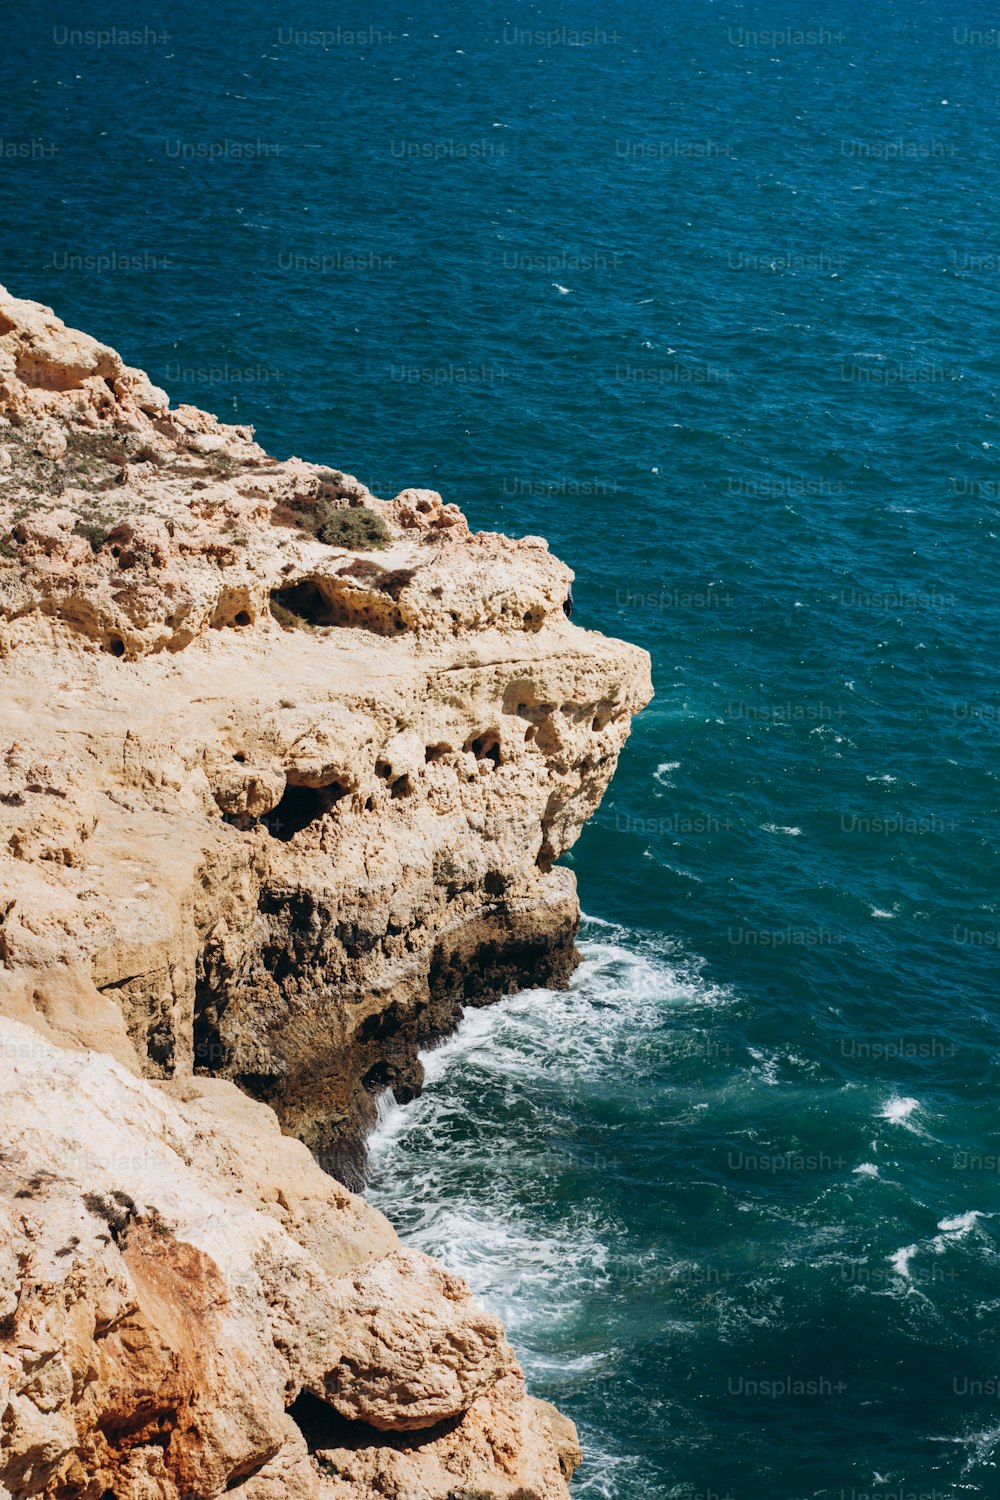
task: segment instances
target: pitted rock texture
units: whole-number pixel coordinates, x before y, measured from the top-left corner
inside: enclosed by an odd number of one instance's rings
[[[160,1085],[135,1077],[105,1055],[57,1049],[20,1023],[0,1019],[0,1117],[4,1129],[0,1173],[0,1481],[12,1495],[88,1500],[190,1497],[339,1494],[290,1413],[309,1398],[360,1445],[352,1460],[378,1466],[378,1454],[393,1436],[450,1422],[455,1457],[414,1493],[443,1498],[470,1471],[481,1489],[525,1471],[545,1500],[565,1497],[555,1439],[539,1440],[534,1407],[499,1323],[476,1306],[464,1284],[421,1254],[404,1249],[383,1217],[323,1172],[300,1143],[280,1133],[272,1112],[217,1079]],[[485,1413],[486,1429],[503,1429],[505,1462],[494,1463],[484,1448],[473,1457],[453,1434],[471,1411]],[[361,1475],[347,1494],[385,1494]],[[510,1447],[510,1408],[525,1434]]]
[[[554,865],[602,799],[633,716],[650,694],[646,654],[573,625],[562,610],[571,575],[540,539],[471,534],[459,511],[424,489],[381,500],[344,472],[265,454],[251,433],[169,400],[111,350],[0,289],[0,1014],[32,1055],[30,1087],[63,1132],[5,1148],[27,1125],[25,1073],[5,1071],[0,1168],[41,1179],[27,1199],[9,1178],[10,1233],[0,1264],[18,1333],[3,1346],[10,1394],[0,1386],[1,1478],[13,1495],[113,1496],[381,1494],[441,1500],[461,1488],[561,1497],[559,1421],[527,1399],[501,1331],[445,1272],[401,1250],[385,1222],[311,1164],[306,1188],[290,1192],[282,1174],[306,1153],[271,1127],[262,1154],[260,1101],[350,1186],[363,1182],[363,1141],[385,1087],[405,1101],[421,1088],[419,1048],[453,1028],[463,1010],[521,986],[563,984],[573,968],[578,908],[571,872]],[[150,1139],[185,1142],[157,1187],[144,1168]],[[320,1464],[315,1413],[334,1428],[336,1455]],[[101,1099],[89,1138],[79,1130],[99,1073]],[[121,1172],[99,1162],[102,1132],[112,1131]],[[283,1235],[236,1211],[259,1200]],[[378,1243],[360,1253],[354,1218]],[[208,1166],[190,1142],[214,1141]]]

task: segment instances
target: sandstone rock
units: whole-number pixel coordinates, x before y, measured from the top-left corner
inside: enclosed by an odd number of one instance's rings
[[[583,1455],[575,1425],[551,1403],[532,1397],[532,1403],[538,1416],[546,1422],[554,1443],[561,1473],[566,1480],[570,1480],[583,1461]]]
[[[460,532],[468,533],[468,526],[458,507],[452,504],[446,505],[439,493],[430,490],[410,488],[400,492],[394,499],[393,506],[400,524],[409,529],[427,530],[457,527]]]
[[[576,905],[570,875],[552,868],[602,798],[634,712],[649,693],[644,653],[572,626],[561,609],[571,575],[540,539],[474,534],[435,491],[412,489],[381,502],[351,475],[292,459],[279,465],[254,444],[249,429],[227,427],[189,405],[171,409],[107,349],[64,328],[48,309],[0,295],[0,354],[14,373],[0,389],[0,420],[41,420],[66,434],[61,494],[45,494],[52,470],[38,468],[24,427],[10,425],[16,463],[0,495],[0,665],[8,733],[77,768],[63,798],[0,804],[0,885],[21,890],[3,936],[13,970],[74,971],[70,994],[95,984],[117,1003],[140,1070],[167,1077],[202,1069],[244,1080],[334,1168],[360,1181],[360,1142],[372,1116],[372,1090],[391,1085],[403,1099],[420,1086],[419,1045],[452,1026],[463,1003],[491,998],[521,983],[563,982],[572,967]],[[376,508],[391,532],[389,549],[365,555],[322,544],[314,533],[319,505]]]
[[[567,1424],[528,1395],[501,1328],[448,1272],[401,1248],[389,1224],[322,1168],[358,1187],[379,1092],[410,1099],[421,1087],[420,1047],[454,1027],[464,1009],[521,986],[565,983],[573,969],[578,909],[572,873],[555,865],[603,797],[634,714],[650,695],[646,654],[572,625],[562,608],[572,574],[539,539],[478,534],[435,492],[412,488],[388,502],[342,471],[266,455],[251,432],[169,399],[111,350],[0,289],[0,429],[10,460],[0,493],[0,1196],[7,1212],[0,1239],[0,1485],[18,1500],[175,1500],[216,1496],[440,1500],[464,1489],[563,1500],[578,1450]],[[320,517],[360,505],[381,517],[390,543],[374,553],[322,542]]]
[[[365,1445],[345,1430],[324,1432],[322,1417],[318,1415],[313,1430],[318,1460],[335,1500],[354,1500],[358,1496],[383,1496],[398,1500],[449,1500],[468,1495],[487,1495],[499,1500],[524,1500],[525,1494],[538,1500],[567,1500],[566,1476],[560,1466],[558,1449],[542,1404],[525,1397],[521,1378],[514,1372],[500,1380],[490,1392],[474,1402],[457,1425],[439,1428],[412,1441],[404,1434],[394,1435],[379,1446]]]
[[[371,1432],[427,1431],[446,1418],[474,1416],[475,1442],[447,1437],[444,1460],[483,1480],[499,1443],[509,1473],[521,1473],[522,1462],[559,1473],[551,1432],[538,1423],[499,1323],[476,1308],[464,1284],[421,1255],[402,1249],[384,1218],[322,1173],[302,1146],[279,1133],[272,1114],[218,1080],[170,1086],[171,1098],[103,1056],[55,1049],[28,1027],[0,1019],[0,1119],[5,1147],[0,1172],[0,1405],[4,1430],[0,1480],[14,1496],[213,1496],[232,1491],[254,1498],[323,1496],[327,1476],[308,1451],[322,1436],[307,1413],[298,1427],[286,1414],[305,1388],[317,1394],[372,1474],[397,1464]],[[424,1493],[444,1499],[449,1490],[434,1476]]]
[[[67,445],[66,435],[62,428],[54,423],[48,423],[42,427],[35,440],[34,451],[43,457],[54,460],[61,458],[66,451]]]
[[[479,1396],[491,1390],[503,1375],[517,1367],[499,1321],[477,1309],[465,1284],[422,1255],[401,1251],[365,1267],[351,1279],[350,1290],[342,1294],[342,1321],[345,1355],[326,1375],[318,1394],[343,1416],[387,1431],[425,1429],[465,1412]]]

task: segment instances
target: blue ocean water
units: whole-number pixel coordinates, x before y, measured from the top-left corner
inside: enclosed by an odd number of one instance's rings
[[[374,1148],[373,1195],[408,1236],[461,1270],[507,1322],[533,1385],[578,1420],[588,1454],[574,1492],[591,1500],[781,1500],[998,1494],[1000,1296],[997,1055],[1000,425],[1000,255],[996,211],[1000,46],[988,6],[833,0],[819,13],[725,0],[641,1],[597,15],[567,3],[385,3],[333,21],[324,8],[178,1],[150,22],[121,7],[37,3],[0,10],[0,280],[119,348],[173,395],[254,424],[266,445],[352,470],[385,495],[411,483],[437,487],[480,527],[543,535],[575,569],[578,623],[636,640],[652,652],[657,699],[638,722],[605,805],[570,856],[587,913],[583,965],[567,994],[532,993],[476,1015],[429,1060],[429,1091],[405,1112],[388,1111]]]

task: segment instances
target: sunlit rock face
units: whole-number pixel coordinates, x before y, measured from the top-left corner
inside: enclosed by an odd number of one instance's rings
[[[378,1093],[412,1097],[422,1084],[418,1047],[453,1028],[463,1009],[523,985],[562,984],[572,969],[578,909],[571,873],[554,865],[603,797],[634,713],[650,695],[646,654],[573,625],[563,609],[571,575],[540,539],[471,534],[458,509],[417,488],[383,501],[343,472],[265,454],[251,433],[169,399],[110,350],[0,290],[0,1110],[0,1187],[7,1211],[0,1254],[0,1480],[14,1496],[351,1495],[443,1500],[454,1490],[561,1497],[577,1450],[560,1417],[529,1398],[499,1324],[476,1308],[461,1282],[400,1246],[388,1224],[317,1165],[357,1187]]]

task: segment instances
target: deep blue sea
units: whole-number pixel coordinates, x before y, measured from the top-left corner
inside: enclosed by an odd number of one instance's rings
[[[998,970],[1000,383],[1000,32],[987,5],[848,0],[779,9],[724,0],[635,0],[630,6],[402,0],[352,8],[179,0],[152,13],[34,1],[0,10],[0,280],[119,348],[173,395],[254,424],[265,445],[353,471],[386,496],[411,483],[438,488],[480,527],[544,535],[576,571],[577,622],[639,642],[652,653],[657,698],[638,721],[605,804],[570,856],[587,914],[583,964],[566,994],[531,993],[475,1015],[428,1062],[429,1090],[405,1112],[388,1109],[374,1145],[372,1194],[408,1238],[455,1266],[505,1319],[534,1388],[575,1417],[588,1453],[573,1492],[585,1500],[851,1500],[1000,1494],[1000,1112]]]

